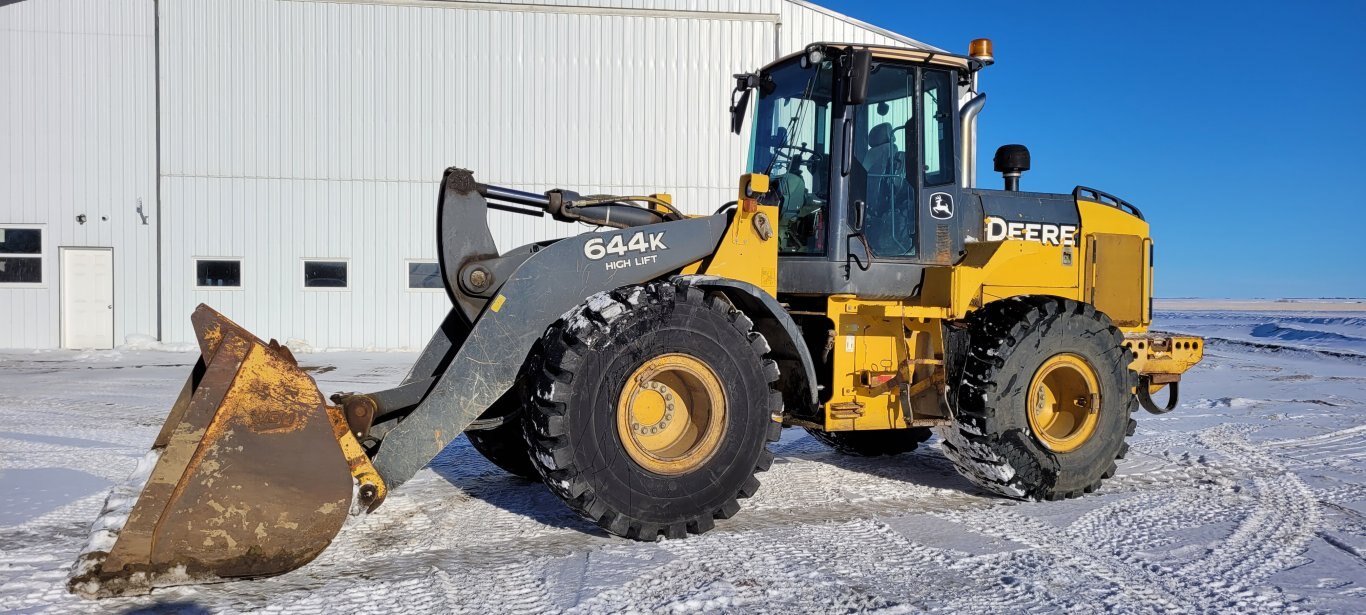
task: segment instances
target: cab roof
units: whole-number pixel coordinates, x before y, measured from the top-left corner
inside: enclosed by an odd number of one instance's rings
[[[821,41],[812,43],[800,51],[786,55],[764,66],[764,70],[801,56],[813,45],[840,48],[869,49],[875,59],[884,60],[895,60],[946,67],[964,71],[969,70],[973,63],[971,58],[934,49],[918,49],[881,45]]]

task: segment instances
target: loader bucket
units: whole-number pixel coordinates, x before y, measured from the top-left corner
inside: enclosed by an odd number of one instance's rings
[[[191,315],[201,350],[200,359],[147,456],[126,485],[114,489],[92,529],[90,541],[73,568],[68,586],[73,592],[92,597],[145,594],[155,587],[280,574],[303,566],[323,551],[342,527],[357,492],[362,504],[372,509],[384,495],[383,485],[337,408],[328,406],[313,380],[298,367],[287,348],[260,340],[203,304]]]

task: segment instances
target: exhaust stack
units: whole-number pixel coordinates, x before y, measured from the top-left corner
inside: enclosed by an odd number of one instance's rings
[[[986,94],[980,92],[978,85],[978,73],[984,68],[995,63],[992,41],[985,38],[973,39],[969,46],[969,56],[972,60],[969,69],[971,75],[966,94],[971,96],[960,110],[961,155],[963,171],[960,183],[964,188],[975,188],[977,184],[977,118],[986,100]]]
[[[960,113],[960,117],[962,140],[962,149],[961,156],[963,163],[963,171],[961,180],[962,188],[975,188],[977,184],[977,118],[986,102],[986,94],[981,92],[964,105]]]

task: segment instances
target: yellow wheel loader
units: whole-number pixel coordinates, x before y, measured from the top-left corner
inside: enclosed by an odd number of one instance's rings
[[[441,183],[437,225],[442,278],[453,307],[399,387],[325,397],[282,345],[263,341],[204,305],[191,316],[202,354],[149,453],[128,484],[114,490],[72,572],[69,588],[86,596],[135,595],[159,586],[278,574],[303,566],[325,549],[350,514],[373,511],[462,432],[497,466],[542,481],[572,509],[612,534],[647,541],[709,531],[757,490],[783,426],[801,427],[843,454],[884,455],[908,452],[938,431],[944,452],[971,483],[1007,497],[1051,500],[1089,493],[1114,473],[1138,405],[1158,413],[1174,408],[1179,376],[1202,358],[1202,339],[1151,335],[1152,243],[1141,211],[1123,200],[1087,187],[1065,194],[1021,192],[1018,178],[1031,164],[1023,146],[1002,146],[993,162],[1007,183],[1002,191],[974,187],[979,70],[992,63],[989,40],[980,39],[969,55],[823,42],[735,80],[731,127],[752,121],[748,171],[739,181],[737,199],[708,216],[683,216],[666,196],[585,196],[564,189],[535,194],[479,183],[470,171],[449,168]],[[592,224],[597,231],[498,252],[488,229],[490,210]],[[1171,387],[1165,406],[1152,401],[1162,387]]]

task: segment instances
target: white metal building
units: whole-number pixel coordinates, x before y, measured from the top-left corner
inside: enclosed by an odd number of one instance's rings
[[[745,139],[729,134],[727,113],[732,77],[820,39],[922,47],[918,42],[798,0],[0,0],[0,348],[110,347],[138,334],[178,343],[192,340],[188,316],[197,303],[209,303],[262,336],[299,340],[317,348],[420,347],[449,307],[444,292],[424,281],[435,258],[435,188],[448,165],[472,168],[480,181],[534,191],[563,187],[586,193],[670,192],[687,212],[709,212],[730,198],[745,161]],[[509,214],[495,214],[494,235],[504,248],[583,229]]]

